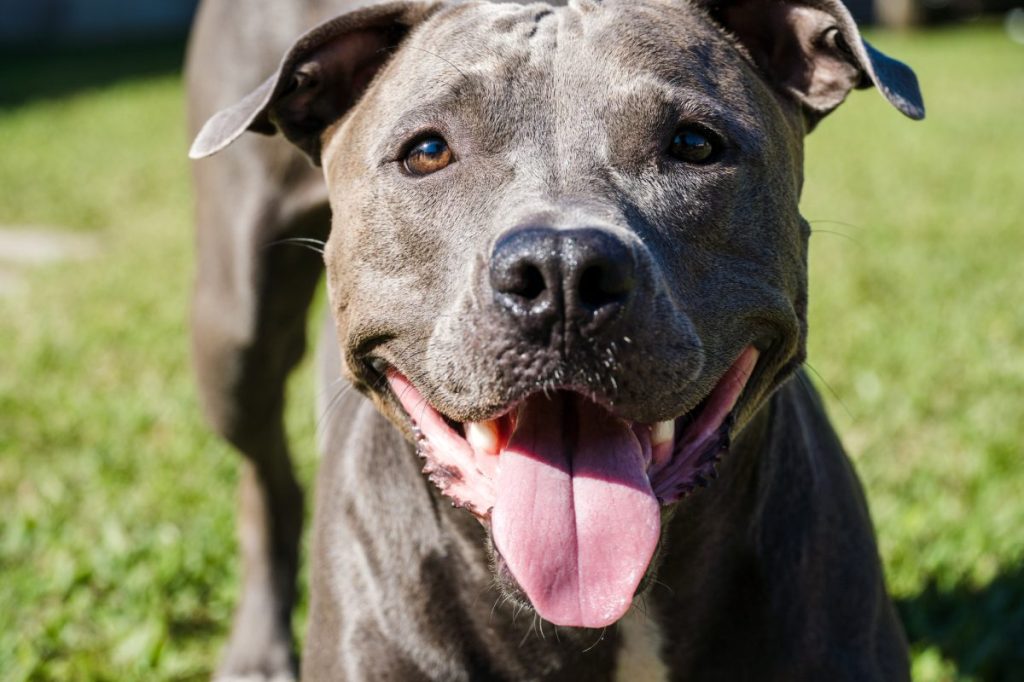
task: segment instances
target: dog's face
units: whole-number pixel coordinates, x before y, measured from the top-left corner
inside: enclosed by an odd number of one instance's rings
[[[526,598],[544,618],[560,625],[602,627],[622,617],[653,560],[664,510],[711,477],[732,436],[804,358],[808,224],[798,215],[804,132],[869,76],[915,115],[916,87],[897,91],[877,75],[877,53],[867,53],[838,3],[818,2],[814,8],[757,0],[716,4],[623,1],[562,6],[505,4],[396,5],[345,19],[300,44],[235,127],[261,129],[273,123],[323,165],[335,221],[326,251],[328,285],[347,375],[418,447],[431,481],[489,527],[496,575],[510,594]],[[396,33],[387,22],[414,27]]]

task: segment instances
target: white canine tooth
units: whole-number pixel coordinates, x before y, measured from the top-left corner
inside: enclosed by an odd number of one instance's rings
[[[657,423],[653,425],[651,439],[654,447],[673,441],[675,434],[675,424],[674,419]]]
[[[498,441],[499,437],[498,428],[495,421],[491,420],[484,422],[466,422],[465,427],[466,439],[473,449],[479,452],[490,454],[498,454],[499,445]]]

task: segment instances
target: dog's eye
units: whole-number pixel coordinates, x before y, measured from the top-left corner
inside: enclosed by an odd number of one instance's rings
[[[432,136],[420,140],[412,146],[405,156],[404,165],[408,173],[417,176],[424,176],[441,170],[451,164],[453,160],[453,155],[446,141],[442,137]]]
[[[677,130],[669,148],[669,153],[677,159],[688,163],[699,164],[709,163],[716,157],[720,146],[716,138],[711,134],[693,126],[684,126]]]

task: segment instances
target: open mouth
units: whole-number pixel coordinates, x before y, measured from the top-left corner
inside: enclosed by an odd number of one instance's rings
[[[674,419],[650,425],[626,421],[577,392],[561,391],[532,394],[492,420],[456,424],[438,413],[400,372],[388,370],[389,383],[413,423],[425,472],[446,496],[490,525],[494,545],[540,616],[557,625],[597,628],[613,624],[625,614],[653,556],[660,536],[660,507],[677,501],[715,476],[715,464],[728,448],[732,413],[757,363],[758,351],[752,346],[746,348],[698,407]]]

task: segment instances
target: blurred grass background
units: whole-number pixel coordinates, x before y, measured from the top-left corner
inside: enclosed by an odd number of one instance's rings
[[[0,253],[0,271],[17,284],[0,291],[0,680],[200,680],[210,675],[229,620],[238,580],[233,522],[237,461],[201,424],[187,354],[187,305],[193,267],[191,208],[178,51],[152,45],[132,58],[145,67],[133,71],[119,58],[0,60],[0,228],[60,229],[95,238],[97,255],[36,268]],[[858,93],[809,138],[805,214],[812,222],[811,364],[868,491],[889,581],[913,644],[915,680],[1024,680],[1024,225],[1024,50],[995,26],[871,36],[878,46],[917,68],[929,106],[929,120],[915,125],[889,108],[875,92]],[[303,479],[310,482],[316,465],[311,373],[305,365],[292,382],[289,418]]]

